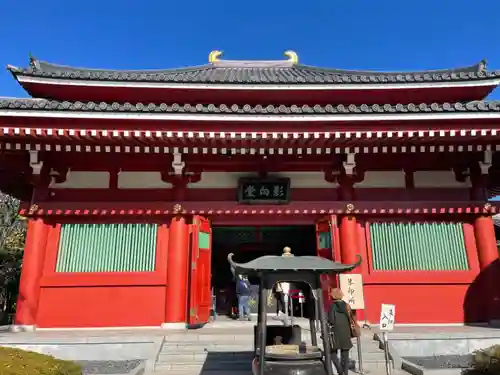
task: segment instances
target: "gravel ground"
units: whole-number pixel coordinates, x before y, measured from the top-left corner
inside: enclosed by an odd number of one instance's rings
[[[82,366],[83,372],[84,375],[97,374],[113,374],[118,375],[127,374],[141,364],[142,360],[126,360],[122,361],[74,361]]]
[[[471,361],[471,355],[444,355],[440,356],[418,357],[403,357],[404,359],[427,369],[435,369],[458,368],[467,369],[471,367],[470,365]]]

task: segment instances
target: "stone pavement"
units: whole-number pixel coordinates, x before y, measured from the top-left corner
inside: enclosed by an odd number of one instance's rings
[[[253,346],[253,328],[254,322],[216,322],[200,330],[190,331],[179,331],[167,333],[156,362],[154,374],[159,375],[250,375]],[[365,373],[374,375],[385,374],[385,364],[383,351],[379,347],[379,343],[373,340],[373,335],[369,330],[365,330],[361,339],[361,346]],[[306,342],[310,342],[310,334],[308,330],[308,323],[297,321],[303,327],[303,338]],[[351,352],[351,356],[357,361],[357,349],[356,344]]]
[[[198,330],[170,331],[158,328],[144,328],[69,330],[43,330],[15,333],[0,329],[0,346],[5,345],[52,355],[59,358],[85,362],[90,372],[95,375],[100,372],[109,374],[111,370],[117,375],[131,369],[128,375],[140,375],[139,368],[130,369],[140,359],[144,375],[227,375],[231,374],[240,375],[250,374],[251,353],[253,349],[253,322],[241,322],[219,319]],[[447,326],[409,327],[397,326],[395,330],[389,334],[389,343],[393,352],[401,355],[395,357],[396,366],[401,358],[467,354],[476,349],[500,342],[500,330],[486,327],[453,327]],[[362,346],[365,374],[370,375],[385,375],[385,365],[383,353],[373,335],[378,333],[375,326],[372,330],[363,330]],[[304,339],[308,339],[308,321],[297,319],[295,323],[302,326]],[[357,361],[357,349],[353,348],[350,355]],[[400,375],[400,371],[393,371],[393,375]]]
[[[253,345],[253,326],[256,322],[242,322],[220,319],[200,329],[185,331],[171,331],[158,328],[69,330],[57,330],[15,333],[0,330],[0,345],[13,346],[48,354],[61,358],[79,361],[91,361],[89,368],[99,367],[127,368],[138,359],[145,363],[145,375],[227,375],[231,374],[240,375],[250,374]],[[452,327],[435,326],[431,327],[396,327],[395,331],[389,334],[390,344],[403,356],[423,356],[443,354],[462,354],[457,350],[465,348],[466,353],[470,353],[470,348],[488,346],[488,342],[500,342],[500,330],[483,327]],[[377,327],[370,330],[363,330],[362,347],[365,374],[370,375],[385,375],[385,365],[383,353],[373,335],[377,333]],[[309,340],[309,323],[305,320],[298,319],[294,322],[302,327],[304,339]],[[352,358],[357,361],[357,349],[355,346],[351,352]],[[393,370],[394,375],[402,372]]]

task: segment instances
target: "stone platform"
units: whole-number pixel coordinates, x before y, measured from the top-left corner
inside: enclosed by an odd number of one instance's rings
[[[0,346],[7,346],[47,354],[61,359],[70,360],[81,363],[84,368],[84,373],[91,373],[95,375],[112,373],[118,375],[139,375],[151,373],[154,367],[155,357],[163,343],[165,331],[158,329],[145,330],[139,329],[109,330],[38,330],[34,332],[18,332],[0,331]]]
[[[253,326],[256,322],[241,322],[222,319],[196,330],[167,330],[159,328],[143,329],[38,330],[34,332],[15,332],[0,331],[0,346],[10,346],[52,355],[59,358],[82,362],[93,374],[108,373],[112,367],[115,375],[163,374],[176,375],[250,375],[249,363],[253,348]],[[400,373],[402,368],[414,374],[430,374],[430,369],[404,366],[405,363],[412,363],[404,358],[420,358],[452,355],[459,356],[468,354],[473,350],[500,342],[500,330],[481,327],[401,327],[389,334],[389,344],[395,367],[393,374]],[[380,335],[374,327],[371,331],[365,328],[361,339],[365,373],[371,375],[385,374],[383,352],[380,348]],[[305,341],[310,339],[309,322],[304,319],[296,319],[294,323],[302,327]],[[357,361],[357,349],[355,346],[351,352],[351,357]]]
[[[417,375],[461,375],[464,369],[469,367],[471,355],[476,350],[483,349],[496,344],[500,344],[500,329],[486,326],[462,326],[458,327],[442,326],[434,326],[430,327],[398,327],[392,332],[388,333],[389,348],[396,368],[401,368],[410,373]],[[375,330],[374,337],[382,343],[383,339],[380,333]]]

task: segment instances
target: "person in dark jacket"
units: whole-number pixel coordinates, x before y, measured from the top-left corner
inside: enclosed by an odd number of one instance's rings
[[[246,319],[249,321],[251,320],[249,306],[249,301],[251,294],[251,285],[249,281],[247,276],[239,275],[236,286],[236,292],[238,300],[238,307],[239,319],[242,320]]]
[[[333,351],[332,360],[337,370],[339,375],[348,375],[349,359],[349,351],[353,346],[351,339],[351,327],[349,307],[347,303],[343,299],[343,292],[338,288],[336,288],[331,291],[331,295],[333,300],[328,315],[328,321],[331,327],[332,349]],[[339,351],[340,353],[340,363],[339,360]]]

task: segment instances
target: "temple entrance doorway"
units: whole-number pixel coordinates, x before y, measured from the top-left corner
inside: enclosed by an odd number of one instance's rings
[[[237,303],[235,290],[236,282],[228,263],[227,259],[228,253],[234,253],[234,260],[238,262],[247,262],[261,256],[268,255],[282,255],[284,247],[290,247],[294,256],[317,255],[317,238],[315,225],[276,226],[213,226],[212,231],[212,258],[211,269],[212,275],[211,279],[213,291],[216,298],[215,305],[217,316],[234,316]],[[308,308],[309,286],[305,285],[292,285],[291,288],[293,297],[294,315],[307,317],[310,312]],[[274,294],[270,294],[266,303],[268,314],[277,314],[277,303]],[[257,288],[258,280],[250,280],[256,292],[252,296],[250,306],[252,313],[256,313],[258,300]],[[305,300],[301,309],[298,290],[304,294]]]

